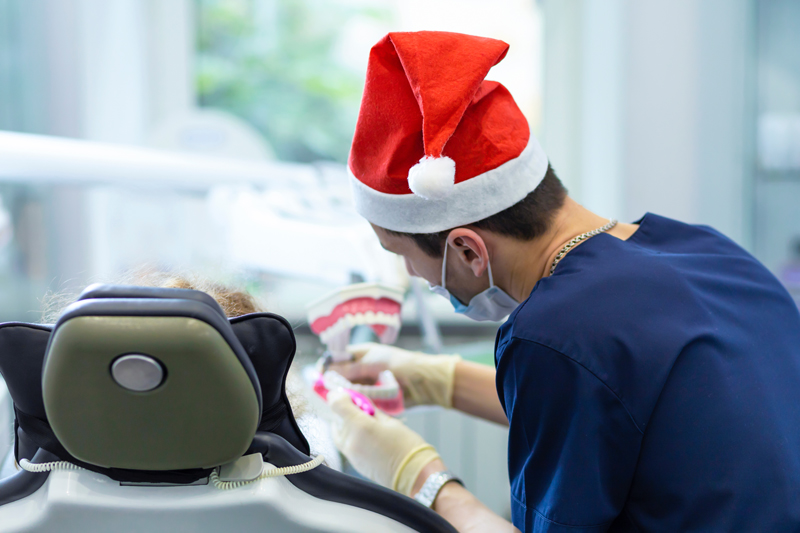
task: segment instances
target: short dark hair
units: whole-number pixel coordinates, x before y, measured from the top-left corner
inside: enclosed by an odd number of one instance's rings
[[[496,214],[476,222],[463,226],[481,229],[525,241],[530,241],[544,234],[549,230],[555,214],[563,205],[568,192],[549,164],[545,176],[539,185],[523,199],[514,205]],[[447,237],[454,227],[440,232],[432,233],[405,233],[387,230],[389,234],[410,238],[428,255],[435,258],[442,257]]]

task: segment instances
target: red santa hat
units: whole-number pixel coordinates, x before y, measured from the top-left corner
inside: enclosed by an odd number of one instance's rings
[[[530,131],[527,121],[506,88],[497,82],[484,80],[488,71],[505,57],[509,46],[502,41],[448,32],[388,33],[371,49],[364,92],[348,164],[357,212],[374,224],[390,230],[412,233],[432,233],[476,222],[511,207],[533,191],[544,177],[548,164],[546,155]]]

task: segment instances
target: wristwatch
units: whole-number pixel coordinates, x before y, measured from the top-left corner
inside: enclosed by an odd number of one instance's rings
[[[427,478],[419,492],[414,497],[414,499],[425,506],[431,508],[438,494],[446,483],[453,481],[458,483],[464,486],[463,481],[450,471],[440,471],[432,474]]]

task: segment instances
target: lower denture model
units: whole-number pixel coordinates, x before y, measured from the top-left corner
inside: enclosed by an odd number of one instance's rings
[[[340,388],[365,396],[377,407],[388,414],[395,415],[403,411],[402,391],[392,373],[387,370],[380,373],[375,384],[367,385],[352,383],[336,371],[327,369],[328,363],[350,361],[352,357],[347,350],[352,328],[359,326],[369,326],[383,344],[391,344],[396,340],[401,326],[400,314],[404,293],[403,289],[379,283],[361,283],[343,287],[308,306],[308,318],[311,329],[327,347],[327,351],[318,364],[318,376],[314,384],[314,391],[325,399],[329,391]],[[359,405],[369,415],[369,409]]]

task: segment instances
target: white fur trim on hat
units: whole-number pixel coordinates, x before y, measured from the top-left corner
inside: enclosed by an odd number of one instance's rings
[[[425,156],[409,170],[408,179],[409,187],[414,194],[429,200],[442,200],[451,194],[454,188],[455,180],[455,162],[449,157],[439,157]]]
[[[417,194],[389,194],[377,191],[365,185],[349,172],[356,210],[371,223],[389,230],[410,233],[433,233],[473,223],[498,213],[512,206],[524,198],[537,187],[544,177],[548,166],[548,159],[535,137],[531,135],[527,146],[519,156],[489,171],[454,185],[447,196],[441,199],[427,199]]]

